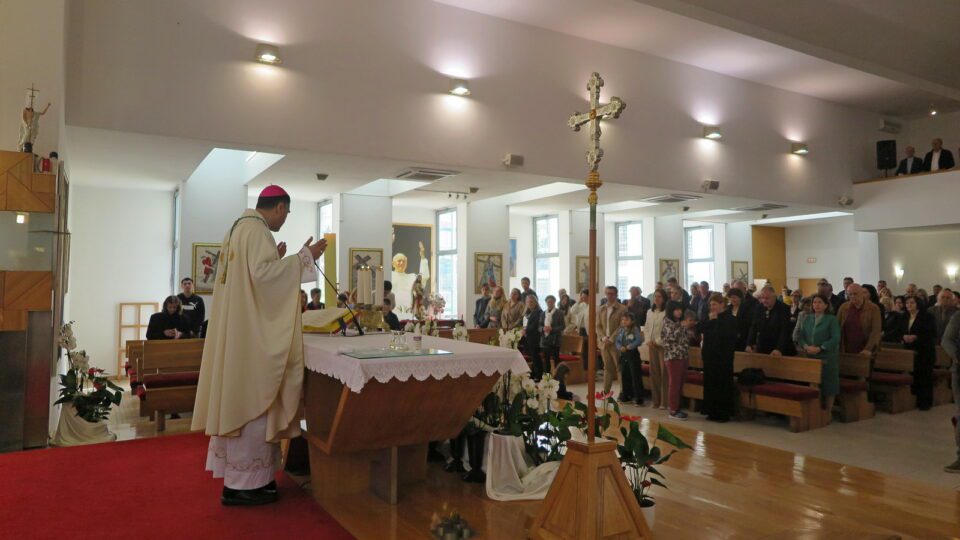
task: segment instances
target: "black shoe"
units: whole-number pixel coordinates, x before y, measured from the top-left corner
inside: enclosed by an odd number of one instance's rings
[[[278,491],[277,485],[275,481],[271,481],[271,482],[261,488],[260,489],[266,492],[271,493],[277,493]]]
[[[643,406],[644,404],[644,400],[642,399],[638,399],[633,403],[638,406]]]
[[[634,400],[634,398],[633,397],[623,393],[622,393],[618,395],[617,400],[619,402],[629,402]]]
[[[179,413],[173,413],[169,416],[171,420],[176,419],[180,419],[181,417]]]
[[[477,469],[473,469],[462,476],[462,481],[470,483],[485,483],[486,479],[486,474],[479,468],[475,468]]]
[[[272,483],[258,489],[246,490],[236,490],[224,487],[222,494],[221,501],[222,505],[227,506],[256,506],[274,503],[279,499],[275,482],[270,482]],[[268,488],[272,484],[274,489],[272,492]]]
[[[466,469],[463,464],[462,459],[458,459],[454,458],[443,466],[444,471],[448,472],[465,473]]]
[[[438,442],[430,442],[428,446],[428,450],[427,459],[428,462],[438,462],[442,463],[446,461],[445,457],[437,448],[439,444]]]

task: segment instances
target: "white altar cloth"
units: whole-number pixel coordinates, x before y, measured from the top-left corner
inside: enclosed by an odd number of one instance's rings
[[[359,393],[365,384],[372,379],[385,383],[393,379],[405,381],[412,377],[421,382],[429,377],[440,380],[445,377],[476,376],[481,373],[488,375],[510,371],[517,374],[529,371],[526,361],[517,350],[429,336],[422,336],[422,349],[442,349],[454,353],[449,355],[416,356],[393,358],[356,359],[340,353],[351,350],[362,350],[388,347],[391,340],[391,334],[374,333],[359,337],[344,337],[321,334],[305,334],[303,338],[305,368],[338,379],[353,391]]]

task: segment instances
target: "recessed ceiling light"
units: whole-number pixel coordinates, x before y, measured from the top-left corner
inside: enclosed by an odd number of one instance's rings
[[[809,149],[805,143],[793,142],[795,143],[791,143],[791,153],[799,155],[805,155],[809,153]]]
[[[703,125],[703,136],[704,138],[716,140],[722,138],[722,134],[720,130],[719,126],[709,125]]]
[[[28,214],[26,213],[18,212],[16,215],[16,223],[19,224],[26,224],[28,220]]]
[[[279,54],[279,50],[277,46],[269,44],[260,43],[257,46],[255,54],[255,60],[262,63],[274,65],[280,64],[281,60]]]
[[[930,115],[932,116],[936,116],[937,114],[937,110],[935,109],[931,109],[930,111]]]
[[[462,79],[451,79],[449,92],[454,95],[461,96],[467,96],[472,95],[467,81]]]

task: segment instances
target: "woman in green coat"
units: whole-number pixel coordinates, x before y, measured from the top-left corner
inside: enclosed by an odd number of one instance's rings
[[[822,371],[820,391],[822,408],[828,411],[832,410],[834,400],[839,391],[839,363],[838,358],[841,334],[837,317],[830,313],[830,302],[826,296],[818,294],[813,296],[812,304],[813,312],[804,318],[799,338],[799,348],[810,358],[815,358],[822,361]]]

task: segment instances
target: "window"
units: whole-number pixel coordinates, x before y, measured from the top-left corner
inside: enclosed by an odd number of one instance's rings
[[[457,302],[457,268],[458,264],[457,243],[457,213],[454,209],[438,211],[437,216],[437,243],[438,247],[437,256],[437,293],[445,299],[446,303],[443,315],[448,318],[456,317],[459,312]]]
[[[332,201],[329,200],[318,203],[318,230],[319,238],[323,238],[323,234],[333,233],[333,210]],[[322,276],[318,276],[317,286],[321,289],[321,301],[326,304],[331,303],[335,304],[334,300],[326,298],[326,290],[325,281]],[[317,262],[322,272],[326,272],[325,265],[325,258],[321,256]]]
[[[642,286],[643,278],[642,233],[642,222],[624,222],[615,224],[616,252],[616,285],[621,297],[627,297],[627,292],[631,286]]]
[[[542,305],[543,299],[550,294],[556,295],[560,286],[559,229],[559,219],[557,215],[534,218],[534,235],[535,257],[534,274],[532,286],[537,294]]]
[[[704,281],[715,284],[714,273],[714,232],[712,226],[699,226],[685,229],[685,250],[687,285]]]

